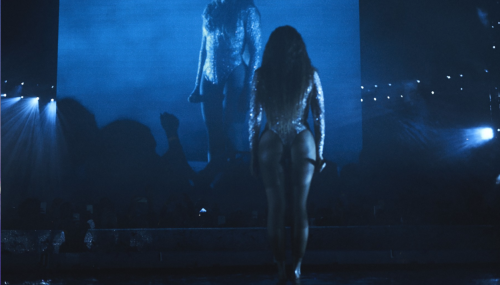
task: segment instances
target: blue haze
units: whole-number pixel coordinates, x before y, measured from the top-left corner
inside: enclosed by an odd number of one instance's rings
[[[167,110],[180,118],[180,137],[189,160],[206,160],[206,135],[199,105],[189,104],[186,99],[194,87],[201,39],[201,13],[209,0],[179,0],[159,1],[155,0],[121,1],[117,0],[99,1],[95,0],[79,1],[60,0],[57,98],[71,97],[79,101],[94,114],[100,128],[115,120],[126,118],[136,120],[148,126],[157,141],[157,151],[160,155],[168,149],[168,143],[160,124],[159,113]],[[356,161],[361,147],[360,59],[359,16],[358,0],[313,0],[309,1],[291,0],[254,0],[262,16],[263,47],[273,29],[286,24],[295,27],[303,35],[313,64],[319,71],[325,94],[327,128],[325,157],[340,164]]]

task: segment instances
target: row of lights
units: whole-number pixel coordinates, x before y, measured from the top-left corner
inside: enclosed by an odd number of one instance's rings
[[[7,97],[7,94],[1,94],[1,97],[5,97],[3,98]],[[24,96],[20,96],[21,99],[24,99]],[[39,100],[39,97],[34,98],[37,100]],[[52,98],[51,101],[52,102],[55,100]]]
[[[377,101],[377,99],[375,96],[374,101]],[[387,96],[387,99],[390,99],[390,96]],[[364,102],[363,98],[362,100],[361,98],[361,102]],[[403,95],[400,95],[401,98],[403,98]]]
[[[22,83],[20,85],[24,86],[24,82],[20,82]],[[7,83],[8,81],[9,80],[5,80],[4,83]],[[51,86],[52,90],[55,86],[53,85]]]
[[[450,80],[451,79],[451,75],[450,77],[449,75],[445,77]],[[420,80],[416,80],[416,81],[419,85],[421,82]],[[435,91],[431,91],[431,94],[434,95],[435,95]],[[458,75],[462,78],[464,77],[463,74]],[[390,87],[393,85],[390,83],[388,83],[388,86]],[[376,88],[378,88],[378,85],[376,84],[373,86]],[[361,85],[361,89],[363,89],[366,87],[362,86]],[[462,86],[460,89],[462,91],[464,90]],[[489,72],[486,68],[485,71],[487,73]],[[387,99],[390,99],[390,96],[387,96]],[[376,98],[374,98],[374,101],[376,101]],[[363,102],[363,99],[361,99],[361,102]],[[403,95],[400,96],[403,97]]]
[[[421,81],[417,79],[416,81],[419,85],[421,82]],[[450,80],[451,78],[452,77],[448,75],[448,76],[445,77]],[[462,78],[465,76],[462,74],[458,75]],[[388,83],[388,86],[391,87],[392,85],[392,83]],[[376,85],[374,85],[375,88],[379,88],[378,87],[377,83]],[[486,68],[485,71],[487,73],[489,72]],[[364,86],[361,86],[361,89],[364,89]]]

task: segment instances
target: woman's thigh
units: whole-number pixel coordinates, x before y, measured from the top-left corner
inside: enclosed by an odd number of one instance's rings
[[[282,158],[284,154],[284,147],[278,135],[270,130],[266,130],[262,135],[259,142],[258,151],[260,174],[263,180],[263,182],[266,188],[274,188],[279,187],[284,188],[284,172],[282,163]]]
[[[304,130],[296,136],[291,146],[291,179],[294,199],[296,203],[305,203],[314,171],[316,156],[316,147],[313,135],[309,130]]]

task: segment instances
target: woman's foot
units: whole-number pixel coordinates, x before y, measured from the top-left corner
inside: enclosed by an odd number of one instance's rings
[[[302,259],[298,259],[293,262],[293,267],[292,280],[293,284],[301,285],[300,279],[301,273],[301,265]]]
[[[287,281],[286,274],[286,270],[285,261],[278,262],[277,260],[278,274],[278,283],[276,284],[286,284],[286,279]]]

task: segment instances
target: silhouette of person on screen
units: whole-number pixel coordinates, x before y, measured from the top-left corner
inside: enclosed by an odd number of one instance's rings
[[[203,13],[203,34],[197,76],[194,89],[187,100],[192,103],[202,103],[202,113],[208,135],[208,158],[209,164],[220,165],[226,161],[229,155],[236,151],[235,145],[231,143],[228,137],[228,130],[233,135],[238,132],[238,128],[232,129],[239,124],[239,129],[244,130],[245,119],[248,108],[248,96],[254,72],[260,62],[261,39],[260,20],[260,14],[252,0],[215,0],[208,4]],[[242,143],[246,140],[243,134]],[[247,62],[243,59],[247,57]]]
[[[292,279],[296,284],[300,283],[300,269],[308,238],[308,222],[306,208],[307,197],[314,169],[321,171],[325,164],[323,158],[324,134],[325,129],[323,92],[318,74],[311,64],[306,48],[301,36],[293,27],[285,26],[276,29],[271,35],[264,51],[262,65],[255,73],[250,102],[249,133],[250,150],[252,154],[251,169],[254,176],[261,176],[265,187],[268,203],[267,228],[273,254],[278,266],[280,284],[286,283],[285,264],[285,207],[289,206],[292,218],[292,240],[293,274]],[[314,121],[314,137],[307,123],[309,108],[311,109]],[[263,111],[266,115],[267,123],[264,131],[259,139]],[[286,206],[286,198],[290,194],[292,204]]]

